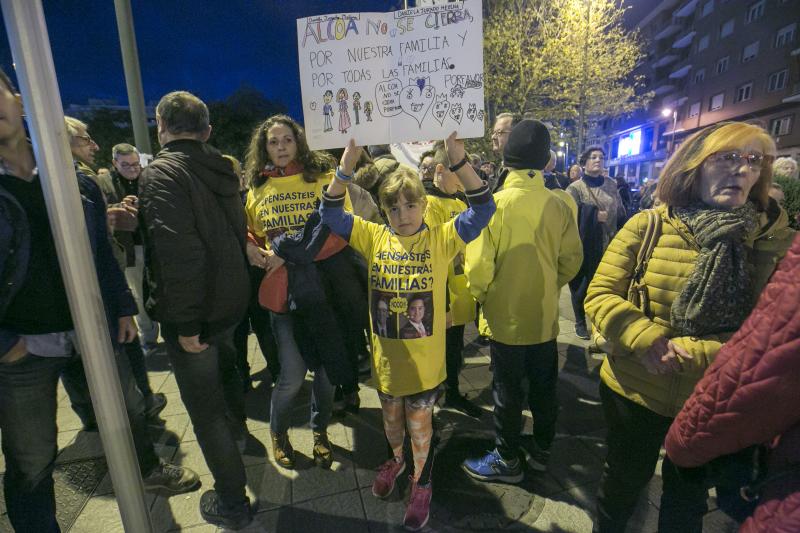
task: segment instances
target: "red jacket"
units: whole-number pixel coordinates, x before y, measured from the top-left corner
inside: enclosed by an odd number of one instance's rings
[[[800,332],[800,236],[798,236],[761,295],[756,307],[738,332],[724,345],[671,426],[665,444],[668,455],[679,466],[692,467],[704,464],[715,458],[760,443],[770,443],[769,475],[785,470],[787,465],[800,462]],[[800,532],[800,474],[793,474],[764,487],[756,513],[742,525],[741,532]]]

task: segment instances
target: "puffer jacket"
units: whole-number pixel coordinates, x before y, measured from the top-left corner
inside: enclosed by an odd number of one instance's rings
[[[700,248],[687,227],[664,204],[655,209],[662,220],[662,230],[644,276],[644,282],[648,287],[652,320],[626,299],[631,276],[647,225],[647,213],[639,213],[628,221],[610,244],[588,289],[585,304],[586,313],[594,326],[604,337],[618,346],[615,352],[606,358],[601,368],[601,380],[615,392],[663,416],[674,417],[681,408],[723,344],[734,332],[698,337],[680,337],[670,326],[670,307],[687,282],[694,268]],[[772,202],[768,211],[762,213],[759,227],[744,242],[750,251],[750,262],[754,269],[754,284],[753,303],[790,245],[795,231],[789,228],[787,213]],[[668,338],[689,352],[693,359],[682,364],[682,371],[660,375],[649,374],[641,362],[641,357],[660,336]]]
[[[583,252],[574,216],[569,207],[545,187],[541,171],[510,170],[502,190],[494,195],[497,209],[489,224],[476,239],[467,245],[465,270],[470,291],[481,305],[491,338],[504,344],[515,345],[529,345],[543,343],[556,338],[558,334],[558,304],[560,289],[576,275],[582,262]]]
[[[768,477],[774,478],[762,490],[759,506],[752,517],[743,524],[741,532],[800,532],[800,445],[800,411],[797,407],[797,396],[800,385],[800,237],[796,237],[792,247],[764,290],[756,307],[737,333],[725,344],[673,423],[666,438],[666,450],[672,461],[679,466],[696,467],[717,458],[756,444],[772,442],[768,460]]]

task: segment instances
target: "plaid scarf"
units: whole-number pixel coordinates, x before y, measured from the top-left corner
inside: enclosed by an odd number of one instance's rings
[[[744,239],[758,227],[759,219],[758,213],[753,203],[749,201],[742,206],[734,209],[715,209],[702,204],[675,208],[674,213],[689,229],[701,249],[693,271],[683,289],[673,303],[671,309],[671,323],[673,328],[683,336],[701,336],[716,333],[737,330],[752,310],[753,300],[752,274],[748,261],[748,251],[744,244]]]

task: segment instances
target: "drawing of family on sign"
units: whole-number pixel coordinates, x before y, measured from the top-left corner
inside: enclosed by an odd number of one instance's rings
[[[341,88],[337,91],[336,100],[339,105],[339,119],[338,130],[345,135],[352,126],[348,105],[348,92],[346,88]],[[323,106],[322,110],[324,118],[324,132],[333,131],[332,119],[334,115],[334,109],[331,103],[333,99],[333,91],[327,90],[323,96]],[[359,92],[354,92],[352,96],[353,100],[352,106],[355,118],[355,125],[360,125],[360,112],[362,109],[361,96]],[[363,104],[364,113],[368,122],[372,122],[372,116],[373,104],[368,101]]]
[[[460,125],[465,115],[471,121],[483,121],[484,109],[478,109],[476,102],[469,103],[465,114],[461,103],[451,103],[450,99],[459,100],[464,97],[464,87],[457,82],[449,94],[445,92],[437,95],[437,91],[430,83],[430,78],[409,79],[409,84],[401,87],[401,82],[395,78],[378,83],[375,88],[376,101],[383,102],[380,108],[382,116],[391,117],[404,113],[414,118],[421,130],[426,117],[430,114],[442,127],[447,116]],[[370,100],[362,102],[362,95],[357,91],[352,93],[352,105],[346,88],[340,88],[335,95],[339,114],[338,131],[345,135],[353,125],[350,112],[351,105],[356,126],[361,124],[362,110],[367,122],[372,122],[373,104]],[[334,95],[330,89],[323,94],[322,113],[324,117],[324,132],[334,131],[333,125],[334,107],[332,103]],[[465,88],[482,88],[482,81],[468,80]]]

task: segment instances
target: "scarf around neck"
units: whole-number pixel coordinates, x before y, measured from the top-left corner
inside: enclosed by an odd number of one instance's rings
[[[293,161],[283,168],[270,164],[267,165],[261,173],[261,176],[265,178],[289,176],[302,173],[304,171],[304,167],[300,162]]]
[[[737,330],[749,314],[753,305],[752,273],[748,260],[748,251],[744,243],[746,237],[758,227],[759,215],[753,203],[749,201],[742,206],[734,209],[720,209],[701,204],[674,208],[674,214],[687,226],[700,248],[700,252],[688,281],[671,306],[671,326],[683,336],[698,336]]]

